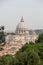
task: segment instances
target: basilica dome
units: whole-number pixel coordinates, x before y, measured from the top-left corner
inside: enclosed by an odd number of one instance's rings
[[[24,22],[23,17],[22,17],[20,22],[17,26],[16,29],[16,33],[19,34],[30,33],[28,31],[28,27]]]

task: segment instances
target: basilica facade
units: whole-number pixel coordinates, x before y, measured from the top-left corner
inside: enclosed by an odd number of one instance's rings
[[[21,47],[27,43],[29,44],[29,42],[31,42],[35,43],[35,39],[36,41],[38,39],[38,35],[34,32],[36,31],[34,31],[30,34],[28,27],[25,23],[23,17],[22,17],[20,21],[21,22],[17,24],[16,28],[15,33],[11,34],[7,34],[6,37],[6,41],[5,39],[6,43],[4,47],[3,45],[3,49],[4,50],[0,51],[0,55],[12,54],[12,55],[16,53]]]

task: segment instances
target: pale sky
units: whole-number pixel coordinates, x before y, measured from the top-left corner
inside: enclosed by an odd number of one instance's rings
[[[27,25],[28,25],[29,29],[43,29],[43,0],[0,0],[0,25],[4,25],[6,30],[15,30],[16,26],[20,21],[20,20],[23,15],[24,21]]]

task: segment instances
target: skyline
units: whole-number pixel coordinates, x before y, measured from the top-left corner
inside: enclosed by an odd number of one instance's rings
[[[17,0],[19,1],[15,0],[0,0],[0,25],[4,25],[6,30],[15,30],[16,26],[20,21],[20,20],[23,15],[24,21],[27,25],[28,24],[29,29],[43,29],[43,1],[41,0]]]

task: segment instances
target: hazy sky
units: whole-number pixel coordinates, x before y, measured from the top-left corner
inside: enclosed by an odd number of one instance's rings
[[[39,29],[43,28],[43,0],[0,0],[0,25],[4,25],[6,30],[15,30],[16,26],[20,21],[20,20],[23,15],[25,23],[28,24],[29,29],[38,29],[39,27]]]

